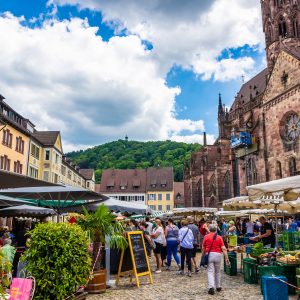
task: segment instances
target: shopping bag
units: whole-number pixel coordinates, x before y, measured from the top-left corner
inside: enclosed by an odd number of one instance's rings
[[[10,290],[10,295],[9,300],[30,300],[30,295],[33,283],[33,280],[31,279],[19,278],[14,278],[11,285]]]

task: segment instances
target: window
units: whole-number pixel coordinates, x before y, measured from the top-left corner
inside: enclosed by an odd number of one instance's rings
[[[293,33],[294,37],[299,37],[299,29],[297,17],[295,16],[293,20]]]
[[[21,163],[19,162],[21,161],[15,161],[14,164],[14,172],[20,174],[22,174],[22,167],[23,167]]]
[[[56,153],[55,156],[55,163],[58,164],[60,163],[60,159],[59,154]]]
[[[31,156],[39,160],[39,156],[40,148],[34,144],[31,144]]]
[[[231,173],[227,172],[224,179],[225,182],[224,193],[225,200],[231,198],[231,181],[230,174]]]
[[[10,159],[7,159],[9,158],[5,155],[3,156],[1,156],[0,159],[0,168],[1,170],[10,171]]]
[[[43,177],[44,181],[49,181],[49,171],[44,171],[43,173]]]
[[[3,139],[2,141],[3,145],[4,145],[11,148],[12,146],[12,134],[11,134],[9,129],[5,130],[3,130]]]
[[[23,141],[22,137],[16,137],[16,149],[15,149],[16,151],[22,153],[23,155],[24,151],[24,139]]]
[[[281,16],[279,22],[278,28],[279,36],[283,37],[283,38],[287,36],[287,28],[285,20],[283,16]]]
[[[149,207],[151,208],[149,209],[156,210],[156,205],[150,205]]]
[[[45,150],[45,160],[48,161],[50,160],[50,150]]]
[[[90,182],[87,182],[87,188],[90,188]]]
[[[168,201],[172,200],[171,199],[170,195],[171,196],[168,192],[166,195],[166,200]]]
[[[291,157],[289,160],[289,168],[290,176],[294,176],[297,175],[297,170],[296,159],[295,157]]]
[[[36,178],[37,180],[38,176],[38,169],[31,167],[30,168],[29,174],[31,176],[29,177]]]
[[[161,201],[162,201],[162,194],[158,194],[158,200]]]
[[[52,173],[52,182],[54,183],[58,183],[59,179],[58,175],[54,173]]]
[[[148,196],[148,200],[151,201],[155,201],[156,199],[156,194],[149,194]]]
[[[246,166],[245,164],[246,170],[246,179],[247,185],[253,185],[258,183],[258,176],[256,167],[255,162],[253,157],[250,157],[245,160]]]
[[[62,165],[61,168],[61,173],[64,177],[66,174],[66,167]]]
[[[162,205],[158,205],[158,211],[162,211]]]
[[[282,166],[280,161],[277,161],[276,164],[276,178],[278,178],[278,179],[282,178]]]
[[[168,211],[172,210],[171,209],[170,205],[166,205],[166,210]]]

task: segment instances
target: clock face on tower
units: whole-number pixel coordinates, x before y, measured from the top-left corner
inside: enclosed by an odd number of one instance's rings
[[[294,113],[293,113],[286,118],[285,131],[286,139],[291,142],[296,140],[300,135],[300,118],[298,114]]]

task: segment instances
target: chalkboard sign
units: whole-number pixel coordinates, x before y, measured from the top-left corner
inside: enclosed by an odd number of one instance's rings
[[[133,267],[131,253],[129,245],[125,250],[123,254],[123,258],[121,262],[121,271],[122,273],[130,271],[134,270],[133,269]]]
[[[132,250],[135,263],[135,266],[137,273],[144,273],[150,271],[148,265],[147,260],[147,256],[145,247],[143,239],[143,235],[139,234],[130,234],[129,236],[131,247],[132,245]]]
[[[128,247],[124,250],[123,250],[121,255],[116,285],[117,283],[118,285],[120,277],[126,275],[130,274],[130,281],[132,281],[132,276],[134,272],[136,279],[136,283],[139,288],[139,276],[149,276],[150,280],[150,283],[152,283],[152,277],[144,241],[143,232],[139,231],[134,231],[132,232],[127,232],[128,243]]]

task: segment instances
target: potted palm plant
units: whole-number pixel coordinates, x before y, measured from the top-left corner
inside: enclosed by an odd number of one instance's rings
[[[83,207],[83,217],[78,219],[76,222],[85,230],[88,232],[92,240],[92,248],[93,274],[92,278],[89,282],[88,287],[88,293],[100,293],[105,292],[106,288],[106,270],[102,266],[101,262],[103,261],[104,251],[105,244],[109,244],[109,246],[119,249],[123,249],[127,247],[127,241],[123,234],[124,229],[121,223],[116,221],[116,218],[104,204],[101,204],[95,212],[89,212]]]

